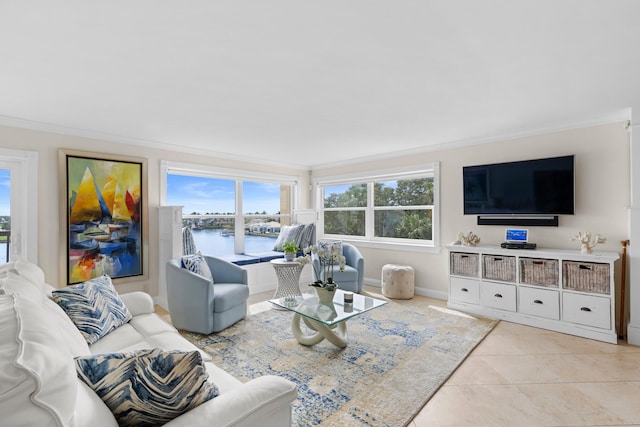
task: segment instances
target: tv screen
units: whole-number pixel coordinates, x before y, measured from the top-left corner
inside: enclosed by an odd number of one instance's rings
[[[549,215],[574,214],[574,155],[560,157],[463,167],[464,203],[464,214],[493,215]]]

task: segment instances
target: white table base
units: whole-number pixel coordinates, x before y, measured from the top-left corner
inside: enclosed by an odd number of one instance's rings
[[[311,346],[319,343],[325,339],[340,348],[346,348],[348,341],[348,337],[346,325],[346,320],[330,327],[327,326],[322,323],[294,313],[292,320],[292,330],[295,337],[300,344],[307,346]],[[306,326],[316,333],[306,334],[300,329],[300,320],[304,321]]]

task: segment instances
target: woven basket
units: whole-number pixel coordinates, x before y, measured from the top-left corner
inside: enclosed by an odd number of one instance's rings
[[[559,275],[558,260],[548,259],[520,258],[520,283],[546,287],[558,287]]]
[[[609,264],[604,264],[584,262],[563,261],[563,288],[577,291],[604,294],[610,294],[610,273]]]
[[[450,266],[450,272],[452,275],[456,275],[474,277],[478,277],[479,255],[474,253],[466,253],[455,252],[451,253]]]
[[[516,264],[515,257],[507,256],[483,255],[483,278],[508,282],[515,282],[516,274]]]

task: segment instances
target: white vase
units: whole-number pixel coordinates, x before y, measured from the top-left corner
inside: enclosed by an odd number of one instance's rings
[[[294,261],[296,253],[292,252],[285,252],[284,257],[286,261],[290,262]]]
[[[335,289],[333,290],[329,290],[325,288],[319,287],[314,287],[318,300],[320,304],[329,304],[333,302],[333,299],[335,295]]]

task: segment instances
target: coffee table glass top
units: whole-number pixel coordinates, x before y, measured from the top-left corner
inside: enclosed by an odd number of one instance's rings
[[[285,297],[269,300],[270,303],[294,312],[308,318],[322,323],[328,326],[331,326],[383,305],[387,303],[387,301],[360,294],[353,294],[353,303],[344,303],[344,290],[336,289],[332,304],[320,304],[314,292],[309,292],[303,293],[301,297]]]

